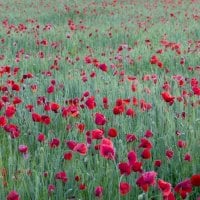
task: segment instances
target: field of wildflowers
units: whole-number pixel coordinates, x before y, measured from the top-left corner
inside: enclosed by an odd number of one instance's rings
[[[200,200],[200,37],[200,0],[194,0],[34,0],[0,0],[0,142],[0,200],[92,200],[96,199],[107,200],[179,200],[183,199],[192,200]]]

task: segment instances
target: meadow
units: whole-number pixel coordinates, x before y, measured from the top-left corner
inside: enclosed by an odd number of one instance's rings
[[[13,200],[124,200],[182,200],[200,200],[200,35],[200,0],[194,0],[48,0],[0,0],[0,142],[0,199]]]

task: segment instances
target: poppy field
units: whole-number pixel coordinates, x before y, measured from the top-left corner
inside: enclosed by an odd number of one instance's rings
[[[0,199],[4,200],[110,200],[183,200],[200,200],[200,37],[200,0],[77,0],[73,1],[67,0],[0,0],[0,162]]]

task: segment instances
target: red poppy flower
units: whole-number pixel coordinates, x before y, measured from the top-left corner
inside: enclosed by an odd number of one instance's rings
[[[151,130],[146,130],[145,135],[143,135],[147,138],[149,138],[153,136],[153,134]]]
[[[100,64],[99,65],[99,69],[100,69],[105,72],[109,71],[108,70],[108,68],[106,64],[104,63]]]
[[[185,179],[185,180],[177,184],[174,189],[175,191],[176,192],[180,194],[180,195],[183,199],[186,198],[189,193],[192,192],[192,187],[191,180],[189,179]]]
[[[44,142],[45,138],[45,135],[43,133],[39,133],[41,134],[38,134],[37,139],[39,142]]]
[[[26,154],[28,151],[28,146],[26,145],[19,145],[18,149],[20,153]]]
[[[166,156],[170,159],[173,158],[174,154],[175,153],[171,150],[170,149],[166,150],[166,154],[165,152]]]
[[[20,91],[20,85],[15,83],[12,85],[12,90],[17,91],[17,92]]]
[[[193,174],[191,178],[190,178],[192,186],[195,187],[199,187],[200,185],[200,174],[194,174],[194,176]]]
[[[57,138],[53,138],[49,143],[50,148],[55,148],[59,147],[60,143],[60,140]]]
[[[126,142],[132,142],[138,139],[137,138],[134,134],[129,134],[131,133],[127,134],[126,135]]]
[[[81,155],[86,155],[88,150],[87,146],[85,145],[87,144],[81,143],[77,143],[75,147],[74,146],[73,151],[77,152]]]
[[[131,165],[132,167],[137,160],[137,155],[135,151],[131,151],[129,152],[128,152],[127,156],[130,167]]]
[[[103,137],[104,132],[103,131],[99,129],[96,129],[91,131],[92,137],[92,139],[102,139]]]
[[[130,192],[131,188],[131,185],[129,183],[125,182],[121,182],[119,186],[119,191],[121,195],[125,195]]]
[[[68,152],[64,153],[64,156],[63,156],[65,160],[72,160],[73,155],[72,152]]]
[[[47,115],[41,115],[41,123],[48,125],[51,123],[51,118]]]
[[[5,111],[5,114],[7,118],[12,118],[15,114],[16,113],[16,109],[14,105],[8,105]]]
[[[136,180],[136,184],[145,192],[147,192],[150,186],[154,185],[156,183],[156,179],[157,173],[153,171],[148,171],[150,172],[146,172],[142,173],[140,177]]]
[[[108,159],[115,159],[115,151],[112,141],[106,138],[103,138],[100,145],[100,155],[105,158]]]
[[[22,103],[22,100],[18,97],[14,97],[13,102],[14,106],[15,105]]]
[[[85,184],[83,183],[82,182],[79,186],[80,191],[81,190],[85,190],[87,188]]]
[[[66,144],[70,150],[73,150],[74,148],[77,144],[78,143],[73,140],[70,140],[66,142]]]
[[[123,174],[127,176],[130,175],[131,171],[131,169],[130,165],[126,162],[122,162],[118,164],[118,167],[120,171],[120,174],[123,175]]]
[[[55,102],[51,102],[50,105],[51,110],[56,113],[57,113],[60,107],[60,105],[59,104]]]
[[[96,97],[92,96],[88,98],[85,103],[88,109],[91,110],[95,108],[96,106],[95,98]]]
[[[110,128],[108,131],[108,135],[109,137],[113,137],[113,138],[117,136],[117,130],[114,128]]]
[[[49,185],[48,186],[48,193],[50,194],[54,192],[56,188],[55,185],[51,184]]]
[[[20,197],[18,193],[14,190],[12,191],[10,191],[6,198],[8,200],[20,200]]]
[[[171,192],[171,184],[167,182],[163,181],[165,180],[159,179],[158,182],[158,187],[161,191],[163,196],[165,197],[169,195]]]
[[[175,97],[170,94],[169,92],[165,91],[161,93],[163,100],[171,105],[175,102],[174,101]]]
[[[57,172],[55,176],[55,179],[60,180],[64,183],[66,183],[68,179],[67,176],[66,172],[64,171],[59,171],[61,172]]]
[[[150,159],[151,157],[151,152],[149,148],[147,148],[143,150],[141,154],[141,157],[144,159]]]
[[[191,155],[188,153],[187,152],[184,156],[184,160],[187,161],[189,161],[189,163],[192,159]]]
[[[47,89],[47,93],[51,94],[54,93],[55,88],[54,85],[50,85]]]
[[[162,161],[160,160],[155,160],[154,163],[155,168],[156,167],[160,167],[162,163]]]
[[[124,106],[122,105],[118,105],[120,106],[115,106],[113,109],[113,114],[118,115],[122,114],[124,111]]]
[[[0,116],[0,127],[2,127],[6,125],[7,124],[7,120],[5,116]]]
[[[144,148],[152,149],[150,148],[152,148],[152,144],[149,140],[145,138],[141,138],[140,141],[139,147]]]
[[[84,123],[80,123],[76,125],[77,129],[78,129],[79,133],[83,133],[85,128],[85,124]]]
[[[9,133],[10,133],[10,136],[12,139],[17,138],[20,136],[20,131],[18,127],[14,124],[7,124],[4,126],[4,130]]]
[[[135,111],[131,108],[129,108],[128,110],[127,108],[126,115],[131,117],[135,117],[136,115]]]
[[[105,125],[105,124],[107,121],[106,117],[102,114],[100,113],[96,113],[95,116],[95,121],[96,125],[101,125],[101,126]]]
[[[40,115],[37,113],[32,113],[32,120],[35,122],[41,122],[41,115]]]
[[[96,197],[102,197],[103,195],[103,187],[101,186],[97,186],[95,189],[94,193]]]
[[[135,172],[142,172],[143,171],[142,168],[142,162],[139,162],[137,161],[133,163],[132,166],[132,170]]]
[[[178,140],[177,145],[179,148],[185,148],[187,144],[186,143],[186,142],[182,140]]]

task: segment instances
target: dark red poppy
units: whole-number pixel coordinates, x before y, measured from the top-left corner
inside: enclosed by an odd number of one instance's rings
[[[155,168],[156,167],[160,167],[162,163],[162,161],[160,160],[155,160],[154,163]]]
[[[196,174],[192,175],[190,179],[191,181],[192,186],[195,187],[200,187],[200,174]]]
[[[39,142],[44,142],[45,138],[45,135],[43,133],[39,133],[41,134],[38,134],[37,139]]]
[[[103,187],[101,186],[97,186],[94,191],[94,195],[97,197],[102,197],[103,195]]]
[[[177,184],[174,189],[175,191],[175,192],[179,193],[182,198],[184,199],[186,198],[188,194],[192,192],[192,184],[190,179],[185,179],[185,180]]]
[[[182,140],[178,140],[177,145],[179,148],[185,148],[187,144],[186,143],[186,142]]]
[[[60,143],[60,140],[57,138],[53,138],[49,143],[50,148],[55,148],[59,147]]]
[[[127,134],[126,135],[126,142],[132,142],[136,140],[137,140],[137,138],[135,134],[131,134],[129,133]]]
[[[170,159],[173,158],[174,154],[174,152],[172,150],[168,149],[168,151],[167,149],[165,153],[167,157],[168,158]]]
[[[76,125],[77,128],[79,133],[83,133],[85,128],[85,124],[84,123],[80,123]]]
[[[18,193],[14,190],[12,191],[10,191],[6,198],[8,200],[20,200],[20,197]]]
[[[142,168],[142,162],[139,162],[137,161],[133,163],[132,166],[132,170],[135,172],[142,172],[143,171]]]
[[[12,86],[12,90],[15,91],[19,92],[20,90],[20,85],[16,83],[15,82]]]
[[[131,189],[131,185],[129,183],[125,182],[121,182],[119,185],[119,191],[121,195],[125,195],[129,193]]]
[[[60,180],[64,183],[66,183],[68,179],[67,176],[66,172],[64,171],[59,171],[61,172],[57,172],[55,175],[55,179]]]
[[[184,156],[184,160],[187,161],[189,161],[189,163],[192,159],[191,155],[189,154],[191,153],[186,153]]]
[[[118,169],[120,170],[120,174],[122,175],[126,175],[126,176],[130,175],[131,171],[131,167],[130,167],[129,163],[125,162],[122,162],[118,164]]]
[[[70,141],[66,141],[66,144],[70,150],[73,150],[74,148],[77,144],[78,143],[73,140],[68,140]]]
[[[79,186],[80,191],[81,190],[85,190],[87,188],[86,185],[87,184],[81,183]]]
[[[41,123],[48,125],[51,123],[51,118],[47,115],[41,115]]]
[[[64,157],[65,160],[72,160],[73,155],[72,152],[68,152],[64,153],[63,157]]]
[[[55,185],[51,184],[49,185],[48,186],[48,191],[49,195],[54,192],[56,188]]]

